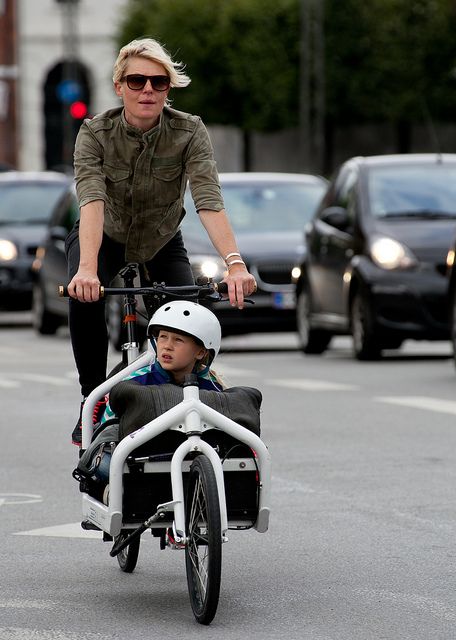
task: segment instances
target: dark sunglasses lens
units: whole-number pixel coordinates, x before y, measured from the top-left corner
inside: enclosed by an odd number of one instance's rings
[[[137,74],[139,75],[128,75],[126,78],[128,87],[132,90],[139,90],[143,89],[147,81],[147,76],[141,75]]]
[[[167,76],[153,76],[151,79],[153,88],[158,91],[163,91],[167,90],[170,84],[170,78]]]

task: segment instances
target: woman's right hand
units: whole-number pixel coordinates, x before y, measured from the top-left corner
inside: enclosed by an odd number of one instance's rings
[[[81,302],[95,302],[99,300],[100,294],[100,282],[97,274],[90,271],[79,269],[67,287],[69,296]]]

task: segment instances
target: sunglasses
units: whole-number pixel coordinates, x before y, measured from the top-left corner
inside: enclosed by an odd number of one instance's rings
[[[170,84],[170,77],[165,75],[156,75],[150,76],[139,74],[129,74],[124,77],[123,80],[126,80],[127,86],[132,90],[137,91],[142,90],[145,86],[149,79],[153,89],[157,91],[165,91],[169,88]]]

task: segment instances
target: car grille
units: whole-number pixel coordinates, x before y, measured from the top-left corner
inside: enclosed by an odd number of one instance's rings
[[[35,256],[38,247],[36,246],[28,246],[27,249],[27,254],[31,256]]]
[[[260,263],[262,264],[251,265],[251,271],[256,272],[259,284],[263,289],[264,286],[269,287],[284,286],[288,288],[292,285],[292,278],[291,274],[292,270],[295,265],[292,263]]]

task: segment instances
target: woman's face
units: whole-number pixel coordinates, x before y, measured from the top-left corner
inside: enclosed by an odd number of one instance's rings
[[[156,340],[157,350],[157,359],[162,368],[172,374],[176,382],[183,382],[185,374],[191,373],[197,361],[201,360],[206,354],[206,349],[197,344],[192,337],[183,335],[167,330],[161,329]]]
[[[164,91],[158,91],[152,88],[150,80],[147,81],[142,90],[133,90],[129,88],[125,79],[118,82],[114,83],[116,93],[123,101],[126,119],[128,123],[144,131],[151,129],[157,124],[169,92],[169,88]],[[164,76],[168,75],[164,67],[160,63],[141,57],[130,57],[123,77],[132,74],[137,74],[149,76],[159,75]]]

